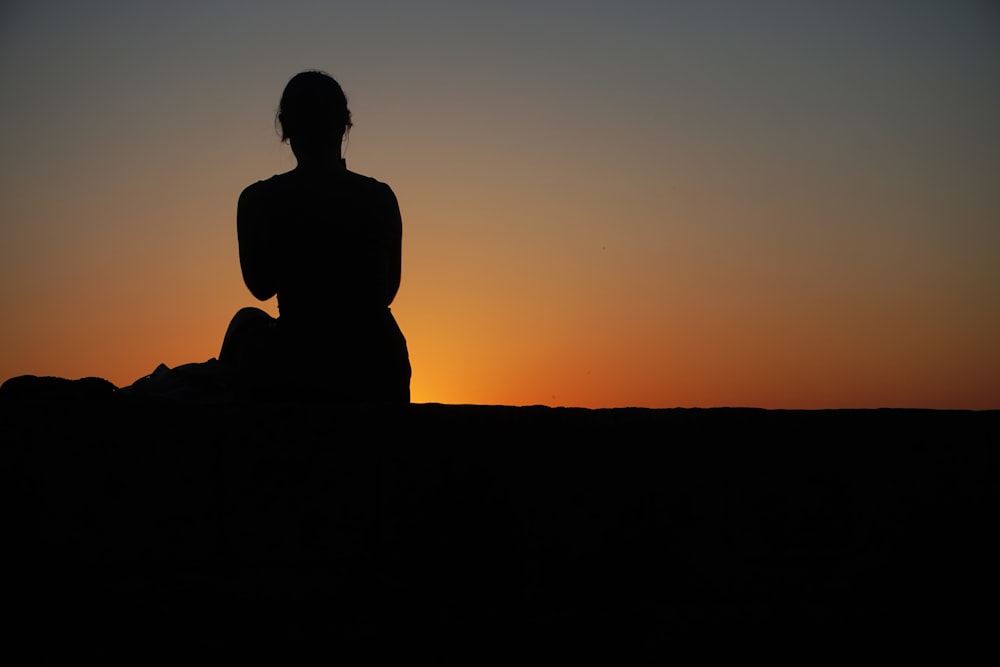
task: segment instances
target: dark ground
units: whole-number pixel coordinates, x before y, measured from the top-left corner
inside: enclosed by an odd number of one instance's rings
[[[148,400],[0,400],[0,482],[3,488],[4,566],[7,648],[45,657],[101,655],[145,662],[159,656],[226,660],[271,657],[283,664],[310,664],[305,656],[320,656],[323,664],[380,658],[517,662],[605,656],[625,665],[645,657],[682,664],[718,656],[760,656],[811,665],[829,658],[868,661],[987,649],[996,658],[998,459],[1000,412],[897,410],[770,411],[750,409],[583,409],[422,404],[399,409],[308,403],[196,406]]]

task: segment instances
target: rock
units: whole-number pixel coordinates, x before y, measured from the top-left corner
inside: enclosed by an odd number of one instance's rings
[[[1000,442],[1000,411],[864,410],[827,411],[587,409],[423,404],[392,408],[318,401],[200,405],[158,401],[14,400],[6,385],[0,405],[0,486],[4,493],[5,603],[20,621],[14,634],[34,646],[52,646],[57,635],[75,655],[171,646],[181,655],[288,659],[291,652],[397,658],[421,654],[481,658],[629,656],[677,658],[688,648],[703,651],[786,645],[793,638],[847,653],[864,639],[895,646],[915,636],[970,648],[993,635],[979,608],[1000,593],[992,535],[998,504],[996,441]]]

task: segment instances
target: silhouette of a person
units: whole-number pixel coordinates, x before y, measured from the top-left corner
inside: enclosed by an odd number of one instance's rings
[[[255,297],[263,301],[277,295],[279,316],[276,320],[258,308],[245,308],[236,313],[227,330],[218,363],[239,388],[251,394],[274,396],[322,396],[349,401],[408,402],[411,371],[406,342],[389,308],[400,285],[402,224],[396,196],[387,184],[347,170],[340,148],[352,124],[345,94],[336,80],[321,71],[303,71],[292,78],[284,89],[277,118],[283,141],[288,141],[298,164],[293,170],[250,185],[240,194],[237,216],[239,255],[244,282]]]

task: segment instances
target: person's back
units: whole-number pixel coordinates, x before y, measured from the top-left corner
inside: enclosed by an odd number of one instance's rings
[[[273,279],[282,321],[308,322],[325,313],[324,308],[361,315],[389,307],[398,289],[401,222],[395,198],[388,186],[373,179],[344,170],[317,181],[293,171],[250,186],[240,199],[240,215],[265,215],[270,245],[255,251],[269,254],[267,260]]]

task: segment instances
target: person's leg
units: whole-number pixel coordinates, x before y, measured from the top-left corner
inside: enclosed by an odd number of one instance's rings
[[[254,307],[245,307],[238,311],[231,320],[224,337],[219,355],[219,362],[229,365],[243,366],[255,352],[265,345],[268,334],[275,321],[272,317],[262,310]]]
[[[247,307],[238,311],[232,319],[224,337],[219,357],[220,375],[237,396],[263,396],[273,391],[279,369],[276,320],[259,308]]]

